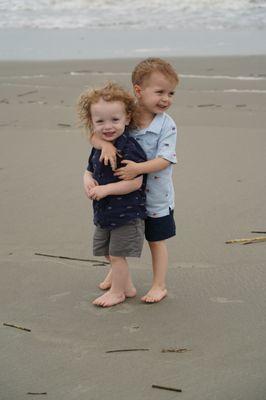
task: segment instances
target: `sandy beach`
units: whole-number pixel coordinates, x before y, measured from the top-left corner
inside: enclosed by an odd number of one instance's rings
[[[130,88],[130,72],[138,59],[46,62],[0,62],[0,179],[1,183],[0,292],[1,315],[0,336],[1,359],[0,382],[0,400],[23,400],[33,396],[27,393],[47,393],[36,397],[52,400],[116,400],[181,399],[186,400],[265,400],[266,337],[265,304],[266,274],[266,242],[247,245],[224,243],[231,239],[261,236],[250,231],[266,231],[265,181],[266,161],[266,56],[233,57],[191,57],[171,59],[180,75],[180,82],[170,114],[175,120],[179,129],[177,152],[179,161],[174,172],[177,236],[169,241],[168,297],[157,305],[143,305],[139,299],[149,288],[151,280],[151,264],[146,243],[141,260],[130,260],[130,266],[138,292],[137,297],[110,309],[97,308],[90,303],[99,293],[97,285],[108,269],[92,256],[91,241],[93,231],[91,205],[83,192],[82,177],[90,149],[86,136],[79,129],[75,112],[75,105],[79,94],[85,88],[100,85],[109,80],[114,80]],[[155,389],[152,384],[181,389],[182,393]],[[148,350],[134,352],[110,353],[106,351],[131,348]],[[37,255],[35,253],[92,260],[83,261]],[[170,348],[183,348],[190,350],[182,353],[161,351]],[[26,331],[2,325],[6,322],[32,330]]]

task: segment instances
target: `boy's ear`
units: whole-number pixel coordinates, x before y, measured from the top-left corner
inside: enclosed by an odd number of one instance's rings
[[[135,97],[140,97],[142,89],[141,88],[139,85],[135,84],[133,87],[135,95],[137,96]]]

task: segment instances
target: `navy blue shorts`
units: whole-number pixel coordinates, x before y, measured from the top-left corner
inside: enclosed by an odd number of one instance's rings
[[[150,242],[159,241],[167,239],[176,235],[176,230],[174,218],[174,211],[170,209],[169,214],[169,215],[157,218],[149,217],[148,216],[145,220],[145,236],[146,240]]]

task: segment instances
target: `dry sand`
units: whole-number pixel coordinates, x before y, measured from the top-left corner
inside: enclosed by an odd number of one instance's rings
[[[169,241],[170,264],[168,278],[169,297],[158,305],[142,305],[139,298],[148,290],[151,279],[151,268],[147,245],[140,261],[131,260],[131,268],[139,296],[109,310],[93,307],[90,301],[98,295],[97,284],[106,272],[106,267],[90,262],[74,261],[36,256],[36,252],[73,257],[93,259],[90,244],[93,229],[90,204],[83,193],[82,176],[89,150],[88,142],[77,126],[74,103],[82,89],[113,79],[129,87],[130,71],[137,60],[40,62],[1,62],[0,67],[0,124],[1,234],[0,247],[1,263],[0,296],[1,312],[0,343],[1,349],[0,400],[23,400],[29,398],[28,392],[48,392],[42,397],[53,400],[156,399],[211,400],[265,400],[266,337],[265,333],[266,243],[247,245],[225,245],[227,239],[256,236],[251,230],[266,230],[265,181],[266,155],[266,57],[188,58],[172,60],[182,77],[171,112],[179,128],[178,154],[180,163],[175,167],[176,211],[177,236]],[[123,348],[149,348],[144,352],[108,353],[105,351]],[[181,388],[182,394],[151,388],[152,384]],[[192,351],[184,353],[162,353],[161,348],[185,347]],[[32,329],[28,332],[4,326],[4,321]]]

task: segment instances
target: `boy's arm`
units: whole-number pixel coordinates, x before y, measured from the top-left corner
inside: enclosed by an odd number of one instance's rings
[[[175,164],[177,162],[175,153],[176,141],[177,134],[176,131],[176,127],[173,121],[169,121],[166,129],[162,133],[159,138],[157,151],[154,159],[143,162],[137,163],[128,160],[124,160],[120,163],[126,164],[125,167],[119,168],[114,174],[121,179],[127,180],[133,178],[139,174],[147,174],[160,171],[168,167],[171,163]]]
[[[127,165],[125,165],[125,167],[120,168],[113,174],[121,179],[126,180],[134,179],[133,178],[139,175],[152,173],[153,172],[157,172],[164,169],[169,165],[170,165],[170,161],[160,157],[147,161],[138,163],[128,160],[124,160],[120,162]]]
[[[141,187],[143,178],[142,176],[141,176],[131,180],[124,180],[117,182],[104,185],[95,186],[95,187],[91,189],[89,193],[91,198],[94,200],[99,200],[109,195],[122,195],[130,193],[137,190]]]
[[[98,137],[96,134],[92,134],[90,141],[93,147],[101,151],[100,161],[102,162],[103,160],[104,164],[104,165],[108,165],[109,162],[113,171],[114,170],[115,170],[117,165],[116,161],[117,153],[116,147],[110,142],[108,142]]]
[[[90,198],[89,191],[94,187],[98,185],[98,182],[94,179],[93,174],[94,169],[93,166],[93,158],[95,150],[94,147],[91,151],[88,161],[88,163],[87,170],[84,172],[83,177],[83,186],[86,194],[88,198]]]
[[[98,183],[93,177],[91,172],[87,170],[84,172],[83,179],[83,184],[86,195],[90,198],[89,193],[90,190],[94,187],[98,185]]]

